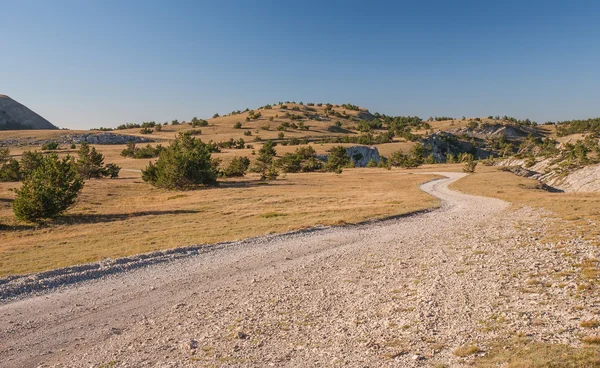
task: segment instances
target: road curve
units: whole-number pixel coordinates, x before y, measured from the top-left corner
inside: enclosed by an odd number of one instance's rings
[[[462,194],[447,189],[450,183],[465,175],[461,173],[436,173],[447,177],[422,184],[421,189],[442,200],[441,209],[423,214],[357,226],[329,228],[319,231],[256,239],[208,252],[97,279],[52,292],[6,303],[0,306],[0,359],[3,367],[53,366],[84,367],[105,365],[118,367],[161,366],[313,366],[328,365],[371,366],[418,366],[426,355],[422,336],[436,336],[457,343],[468,340],[470,322],[483,301],[477,294],[477,288],[497,289],[492,278],[484,285],[472,286],[449,275],[461,268],[461,255],[455,248],[455,242],[470,242],[463,234],[476,229],[489,238],[510,237],[510,231],[497,225],[486,234],[485,226],[502,213],[508,203],[499,200]],[[438,359],[454,359],[448,353],[437,354]]]

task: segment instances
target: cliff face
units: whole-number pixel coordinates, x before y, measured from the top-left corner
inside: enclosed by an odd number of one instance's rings
[[[0,130],[44,129],[59,129],[42,117],[23,105],[5,95],[0,95]]]

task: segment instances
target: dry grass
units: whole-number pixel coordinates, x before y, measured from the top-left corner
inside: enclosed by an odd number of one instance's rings
[[[467,345],[456,348],[453,352],[454,355],[460,357],[465,357],[476,354],[481,351],[480,350],[477,346],[473,345]]]
[[[591,320],[585,320],[580,322],[580,326],[586,328],[594,328],[599,326],[600,324],[600,323],[598,320],[594,319],[589,319]]]
[[[582,342],[586,344],[593,345],[600,345],[600,336],[585,336],[587,337],[582,338]]]
[[[505,200],[519,206],[530,206],[536,208],[543,208],[552,212],[559,218],[551,232],[545,235],[550,240],[566,240],[578,236],[584,236],[586,240],[600,241],[600,227],[596,224],[600,223],[600,193],[552,193],[536,188],[537,181],[517,176],[509,172],[505,172],[495,167],[478,167],[478,172],[462,179],[452,184],[451,188],[467,193],[498,198]]]
[[[482,368],[501,367],[512,368],[537,368],[596,367],[600,366],[600,349],[592,347],[577,348],[565,345],[533,342],[523,339],[514,339],[500,344],[495,345],[484,357],[477,359],[475,366]]]
[[[0,223],[4,227],[0,233],[0,276],[40,271],[70,265],[199,243],[211,243],[303,228],[319,224],[331,225],[357,222],[411,212],[437,206],[438,201],[418,189],[418,184],[434,177],[425,175],[413,175],[405,171],[378,169],[350,169],[340,175],[325,173],[294,174],[267,184],[259,182],[253,175],[241,180],[223,182],[220,187],[186,192],[175,192],[156,189],[141,181],[139,172],[123,171],[120,178],[88,181],[76,206],[64,216],[40,228],[17,222],[12,212],[11,204],[14,194],[7,189],[19,184],[0,182]]]

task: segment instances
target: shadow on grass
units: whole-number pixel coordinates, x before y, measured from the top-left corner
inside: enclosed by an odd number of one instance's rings
[[[33,230],[37,228],[39,228],[39,226],[35,225],[12,225],[0,224],[0,231],[16,231]]]
[[[15,199],[5,198],[0,198],[0,203],[4,203],[11,204],[14,200]]]
[[[58,217],[51,222],[53,224],[67,225],[87,223],[89,224],[98,223],[102,223],[120,221],[138,217],[149,216],[174,215],[189,214],[199,213],[199,210],[169,210],[167,211],[144,211],[121,214],[69,214]]]
[[[296,184],[282,182],[282,180],[277,180],[277,182],[264,181],[256,180],[251,181],[229,182],[224,181],[220,181],[217,186],[203,188],[202,190],[220,189],[231,188],[252,188],[257,187],[268,186],[274,184],[278,186],[290,186]]]

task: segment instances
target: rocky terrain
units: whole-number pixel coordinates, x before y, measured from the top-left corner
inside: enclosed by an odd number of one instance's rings
[[[38,366],[42,367],[239,366],[378,366],[425,367],[439,363],[460,367],[485,354],[492,343],[518,334],[539,341],[577,345],[585,331],[579,324],[597,314],[600,301],[597,294],[580,291],[579,265],[598,257],[598,248],[590,246],[581,237],[566,241],[541,241],[553,221],[541,212],[526,208],[515,210],[500,200],[455,193],[447,185],[464,174],[448,173],[449,178],[425,183],[422,189],[442,199],[441,209],[403,218],[352,226],[336,227],[229,243],[162,262],[122,273],[108,273],[100,278],[57,289],[53,284],[47,293],[27,295],[27,288],[57,275],[49,274],[10,279],[13,300],[6,300],[0,307],[0,359],[5,367]],[[474,346],[470,354],[456,354],[457,347]],[[119,266],[120,262],[108,262],[104,270]],[[568,245],[569,257],[563,254]]]
[[[25,106],[5,95],[0,95],[0,130],[38,129],[57,129],[57,127]]]
[[[495,165],[508,167],[514,173],[520,176],[532,178],[537,180],[553,188],[566,192],[600,192],[600,164],[591,165],[568,171],[564,171],[560,170],[560,161],[557,165],[552,158],[543,159],[529,166],[526,159],[513,158],[509,158],[500,161]]]
[[[131,143],[143,143],[157,141],[154,139],[137,136],[112,133],[93,133],[67,133],[59,135],[51,139],[41,139],[37,138],[33,135],[32,137],[24,137],[0,139],[0,147],[38,146],[44,145],[45,143],[52,142],[57,142],[64,145],[73,144],[79,144],[85,142],[90,144],[109,145],[115,145]]]

